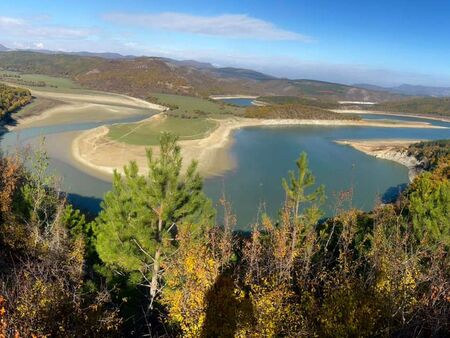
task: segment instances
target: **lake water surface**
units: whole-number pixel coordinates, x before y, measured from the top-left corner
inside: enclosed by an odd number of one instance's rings
[[[231,203],[238,218],[238,227],[243,230],[248,229],[248,224],[255,221],[259,211],[265,211],[274,217],[283,202],[284,195],[281,185],[281,178],[287,176],[289,170],[295,169],[295,161],[303,150],[307,153],[311,168],[318,184],[324,184],[328,198],[323,207],[326,216],[332,215],[336,207],[337,196],[340,192],[353,189],[352,206],[366,210],[372,209],[377,200],[387,199],[398,192],[401,186],[409,182],[407,168],[394,162],[375,158],[364,154],[348,146],[336,144],[334,140],[349,139],[401,138],[410,139],[437,139],[450,138],[450,129],[377,128],[371,127],[345,127],[301,126],[281,127],[244,127],[234,133],[235,141],[230,150],[237,164],[236,168],[220,176],[206,179],[204,190],[215,202],[224,194]],[[58,158],[51,158],[51,170],[63,177],[63,189],[68,192],[70,200],[78,207],[97,213],[102,196],[111,188],[110,182],[91,176],[74,166],[70,159],[70,136],[74,131],[94,128],[106,122],[98,122],[25,129],[17,132],[4,133],[1,148],[6,149],[47,134],[49,141],[63,149]],[[429,120],[433,124],[450,127],[450,123]],[[122,120],[126,122],[140,120],[143,116],[136,116]],[[367,116],[363,118],[376,118],[393,119],[393,117],[376,115],[376,117]]]
[[[256,99],[250,98],[252,99],[246,98],[231,98],[229,99],[222,99],[223,102],[238,106],[246,107],[247,106],[251,106],[253,101]]]

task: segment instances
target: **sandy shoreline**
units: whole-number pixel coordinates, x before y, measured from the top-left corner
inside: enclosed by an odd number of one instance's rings
[[[334,143],[351,146],[351,147],[368,155],[387,160],[390,160],[398,163],[408,168],[410,182],[421,172],[420,168],[420,164],[414,156],[408,156],[408,146],[423,140],[412,140],[396,139],[384,140],[377,139],[375,140],[338,140]]]
[[[246,127],[311,125],[324,126],[362,126],[403,128],[434,128],[436,127],[425,123],[414,123],[394,124],[372,121],[342,120],[298,120],[286,119],[274,120],[236,118],[225,120],[219,120],[219,126],[204,139],[179,141],[181,149],[185,167],[193,160],[198,161],[200,173],[205,176],[219,175],[235,167],[235,162],[227,150],[232,142],[232,134],[235,130]],[[147,164],[145,152],[146,146],[130,145],[111,140],[107,136],[109,129],[105,126],[82,132],[72,143],[72,155],[75,160],[92,170],[105,174],[111,174],[115,169],[122,170],[123,166],[132,160],[136,161],[141,170],[145,172]]]
[[[237,118],[216,120],[220,125],[203,139],[180,141],[185,167],[193,160],[198,161],[200,172],[205,176],[219,175],[226,171],[234,168],[236,164],[228,150],[233,141],[232,134],[235,130],[246,127],[311,125],[322,126],[351,126],[397,128],[445,128],[421,122],[411,122],[391,123],[380,121],[342,120],[306,120],[284,119],[253,119]],[[94,119],[99,121],[125,117],[152,111],[165,111],[166,107],[124,95],[104,93],[82,93],[52,92],[32,90],[32,94],[38,98],[47,98],[60,101],[61,104],[43,111],[39,114],[28,116],[18,120],[18,125],[13,129],[20,129],[53,124],[85,122]],[[144,173],[147,165],[145,146],[130,145],[111,140],[107,136],[109,130],[107,126],[102,126],[94,129],[81,132],[75,136],[71,142],[70,156],[72,161],[82,168],[95,176],[109,177],[116,168],[121,171],[124,165],[132,160],[136,161]],[[257,96],[243,95],[222,95],[211,97],[215,99],[232,98],[257,98]],[[160,113],[148,118],[159,118]]]
[[[375,111],[367,110],[347,109],[332,109],[331,111],[336,112],[334,113],[351,114],[358,114],[365,115],[363,114],[380,115],[390,115],[394,116],[407,117],[432,120],[446,122],[450,122],[450,118],[440,117],[422,115],[408,114],[403,113],[399,112],[391,112]]]
[[[68,123],[72,122],[75,123],[80,121],[87,122],[104,119],[120,118],[128,116],[135,115],[137,110],[165,111],[167,107],[145,101],[140,99],[118,94],[65,93],[53,92],[48,92],[32,90],[32,94],[38,101],[41,97],[59,101],[61,104],[33,115],[17,118],[17,126],[8,126],[9,130],[21,129],[29,127],[35,127],[41,124],[49,125],[54,124],[61,123],[61,116],[63,121]],[[90,113],[96,110],[96,114]]]

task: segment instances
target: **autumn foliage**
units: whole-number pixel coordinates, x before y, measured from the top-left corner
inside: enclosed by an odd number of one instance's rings
[[[41,337],[102,337],[107,336],[200,337],[445,337],[450,333],[449,180],[449,157],[441,156],[433,163],[432,170],[417,177],[394,204],[379,205],[371,212],[337,209],[335,217],[324,219],[321,210],[325,190],[316,184],[304,153],[296,163],[297,168],[282,183],[287,198],[277,217],[262,215],[247,234],[235,233],[236,218],[232,212],[232,205],[223,198],[220,202],[224,217],[216,223],[210,209],[210,204],[201,192],[201,181],[193,165],[186,176],[180,175],[181,157],[174,139],[166,136],[165,156],[149,159],[151,173],[143,177],[132,164],[124,177],[116,176],[115,189],[109,194],[101,217],[88,224],[84,215],[69,205],[54,179],[46,175],[47,157],[38,155],[31,170],[23,167],[21,157],[1,158],[0,193],[0,337],[30,336]],[[340,195],[340,205],[351,205],[352,193],[351,189]],[[151,293],[153,276],[157,277],[157,293]]]

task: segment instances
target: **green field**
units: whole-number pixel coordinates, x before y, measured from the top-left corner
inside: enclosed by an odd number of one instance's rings
[[[135,145],[158,145],[161,133],[168,132],[178,135],[180,140],[188,140],[202,138],[206,136],[218,126],[218,122],[208,119],[194,118],[190,119],[174,117],[169,116],[161,119],[155,119],[146,122],[126,124],[119,124],[111,126],[108,137],[114,140]]]
[[[225,118],[234,115],[243,115],[245,110],[241,107],[237,107],[207,99],[196,97],[168,94],[152,93],[146,100],[169,107],[169,110],[165,112],[165,117],[161,119],[154,119],[146,122],[114,125],[110,127],[109,137],[114,140],[130,144],[139,145],[155,145],[159,144],[159,140],[162,132],[169,132],[179,136],[180,140],[187,140],[203,138],[217,127],[218,122],[209,118]]]
[[[180,117],[189,117],[193,116],[200,117],[210,117],[219,118],[228,117],[231,115],[241,115],[244,111],[243,107],[238,107],[225,104],[225,103],[212,100],[189,96],[177,95],[170,94],[152,93],[148,99],[150,101],[169,107],[170,109],[169,115]]]
[[[8,71],[0,69],[0,81],[21,86],[23,86],[38,90],[64,91],[81,90],[80,86],[75,83],[71,80],[67,78],[49,76],[45,75],[35,74],[23,74],[16,72]]]

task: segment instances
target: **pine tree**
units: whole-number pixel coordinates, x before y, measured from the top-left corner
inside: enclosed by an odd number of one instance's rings
[[[419,241],[426,241],[433,244],[442,243],[448,247],[450,246],[450,183],[448,179],[437,177],[436,174],[427,172],[416,178],[410,188],[408,197],[409,201],[409,209],[415,236]]]
[[[193,161],[182,177],[181,175],[182,159],[176,137],[169,134],[163,134],[160,144],[160,154],[156,159],[150,149],[147,153],[149,174],[145,176],[139,174],[137,164],[132,162],[124,168],[124,175],[115,172],[112,191],[106,194],[97,223],[96,236],[97,234],[96,246],[100,259],[109,266],[118,267],[129,273],[132,281],[144,283],[150,290],[150,304],[152,304],[159,291],[161,275],[161,264],[176,247],[175,237],[178,226],[185,222],[197,225],[192,231],[201,232],[206,228],[213,216],[213,210],[210,202],[202,192],[202,180],[197,171],[197,164]]]
[[[304,151],[296,162],[298,172],[297,175],[292,171],[289,172],[289,179],[283,179],[282,184],[286,194],[286,202],[288,206],[293,212],[293,218],[297,221],[300,216],[300,206],[303,204],[316,201],[322,201],[324,198],[324,186],[322,185],[318,187],[315,191],[309,194],[305,193],[307,189],[315,184],[315,178],[308,166],[307,154]]]

